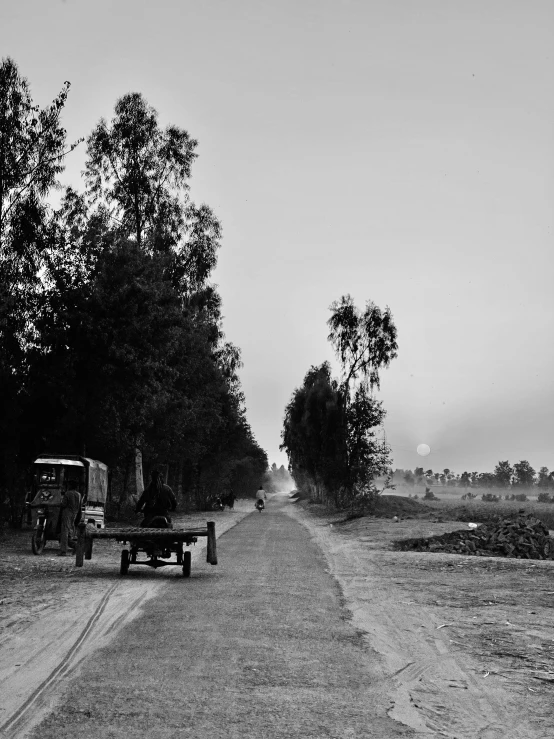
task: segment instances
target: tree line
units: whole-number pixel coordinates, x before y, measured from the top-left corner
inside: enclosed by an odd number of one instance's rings
[[[245,403],[238,375],[241,364],[240,350],[225,339],[222,323],[222,300],[211,280],[222,238],[221,225],[208,205],[192,202],[189,185],[198,142],[175,124],[162,128],[157,113],[139,93],[128,93],[116,101],[112,121],[100,120],[87,138],[68,144],[61,118],[71,84],[67,81],[53,103],[42,109],[33,102],[29,84],[9,57],[0,66],[0,491],[15,515],[24,494],[26,470],[34,457],[43,451],[83,454],[106,461],[112,471],[112,497],[123,504],[132,488],[137,452],[141,452],[147,467],[162,463],[168,469],[169,482],[190,507],[202,507],[214,492],[254,493],[267,468],[267,454],[257,443],[246,418]],[[66,159],[81,142],[87,147],[82,192],[69,187],[62,191],[59,207],[50,204]]]
[[[340,364],[340,378],[332,377],[330,362],[310,367],[301,386],[294,391],[285,411],[281,449],[287,451],[289,467],[297,488],[313,500],[340,507],[370,504],[381,491],[377,488],[376,479],[390,473],[390,447],[377,436],[386,414],[383,404],[374,396],[380,385],[379,372],[397,356],[397,331],[389,307],[383,311],[370,300],[363,310],[358,309],[349,294],[330,305],[331,315],[328,321],[329,333],[328,337]]]
[[[536,487],[542,490],[554,490],[554,471],[550,472],[546,466],[541,467],[537,473],[526,459],[512,465],[507,460],[498,462],[493,472],[480,473],[476,471],[457,474],[447,468],[439,472],[435,472],[431,469],[426,470],[422,467],[417,467],[414,471],[397,468],[394,473],[394,480],[412,485],[416,484],[435,485],[439,484],[445,486],[469,488],[470,487],[499,488],[529,488]]]

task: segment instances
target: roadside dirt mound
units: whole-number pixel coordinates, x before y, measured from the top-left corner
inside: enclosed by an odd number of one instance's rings
[[[378,497],[373,515],[380,516],[390,516],[408,514],[416,515],[421,514],[436,514],[436,511],[423,503],[407,497],[391,495],[386,495]]]
[[[456,531],[438,536],[408,539],[394,542],[394,548],[405,551],[444,552],[469,555],[535,559],[554,559],[554,539],[550,537],[548,528],[538,519],[530,515],[506,518],[499,522],[487,524],[468,530]]]
[[[395,516],[401,517],[416,518],[423,517],[427,518],[430,516],[440,518],[440,512],[433,508],[408,497],[392,495],[386,495],[378,497],[374,507],[363,512],[358,512],[347,514],[345,522],[369,516],[380,518],[391,518]]]

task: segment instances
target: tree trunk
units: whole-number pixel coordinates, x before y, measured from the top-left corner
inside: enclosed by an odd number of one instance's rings
[[[125,462],[125,466],[123,482],[122,490],[121,490],[118,501],[118,512],[120,511],[122,506],[126,503],[128,495],[129,481],[131,470],[131,466],[132,462],[129,456],[127,456]]]
[[[143,467],[142,460],[142,453],[138,446],[135,450],[135,477],[136,491],[137,497],[140,497],[144,491]]]
[[[140,249],[142,245],[142,230],[140,218],[140,213],[138,193],[138,185],[134,194],[134,210],[136,230],[137,244]]]

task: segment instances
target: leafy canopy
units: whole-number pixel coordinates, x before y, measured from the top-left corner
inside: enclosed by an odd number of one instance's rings
[[[341,363],[344,386],[349,387],[351,381],[359,378],[368,383],[370,388],[379,387],[379,370],[383,367],[388,367],[390,363],[397,355],[397,332],[389,307],[383,311],[371,301],[367,301],[365,309],[361,311],[356,307],[351,296],[347,294],[331,305],[332,314],[328,321],[330,331],[328,337]]]

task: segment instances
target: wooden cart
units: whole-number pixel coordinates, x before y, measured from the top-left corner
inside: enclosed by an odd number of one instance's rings
[[[107,529],[96,529],[83,523],[79,525],[76,550],[76,567],[82,567],[85,558],[89,561],[92,557],[93,543],[94,539],[114,539],[123,544],[128,544],[128,548],[124,548],[121,553],[120,574],[126,575],[130,565],[143,565],[155,568],[171,565],[182,567],[184,577],[189,577],[191,569],[191,551],[183,548],[195,543],[201,537],[207,537],[207,563],[217,565],[215,522],[207,522],[206,528],[188,529],[121,528]],[[146,554],[146,559],[137,559],[140,553]],[[175,560],[171,557],[175,554]]]

